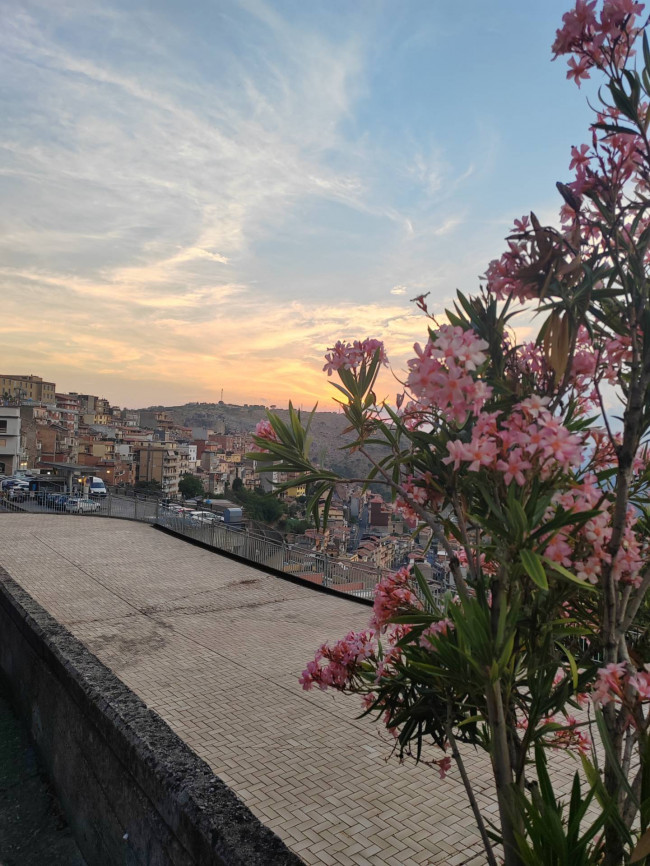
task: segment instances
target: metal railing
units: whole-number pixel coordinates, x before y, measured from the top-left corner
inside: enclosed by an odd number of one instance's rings
[[[334,560],[324,554],[306,551],[286,542],[276,542],[248,530],[244,527],[229,526],[218,519],[204,522],[194,520],[186,514],[160,508],[155,522],[181,535],[206,544],[218,551],[232,553],[250,562],[273,568],[325,587],[358,597],[372,599],[377,582],[388,570],[349,561]]]
[[[0,503],[5,510],[32,513],[52,513],[114,517],[154,523],[159,503],[154,500],[109,495],[101,498],[91,498],[57,492],[40,491],[20,493],[12,496],[10,492],[3,495]],[[82,504],[77,504],[80,499]]]
[[[331,558],[323,553],[311,551],[284,541],[271,540],[243,525],[228,525],[216,514],[211,518],[197,519],[184,512],[164,507],[157,499],[109,494],[103,498],[84,499],[85,504],[80,505],[73,500],[80,498],[42,491],[13,497],[4,494],[0,500],[0,509],[25,513],[55,513],[119,518],[159,525],[187,538],[207,544],[217,552],[234,554],[252,563],[273,568],[318,585],[361,598],[372,599],[377,582],[392,571],[364,563]],[[430,585],[434,595],[440,596],[448,589],[442,572]]]

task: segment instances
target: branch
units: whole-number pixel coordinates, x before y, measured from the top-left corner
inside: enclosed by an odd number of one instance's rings
[[[475,563],[469,540],[467,529],[462,508],[458,496],[458,492],[454,489],[452,496],[455,514],[458,521],[460,531],[463,545],[473,580],[478,580],[478,565],[479,558],[478,544],[476,553],[477,562]]]
[[[489,866],[498,866],[489,837],[476,799],[452,730],[451,724],[448,720],[445,729],[450,744],[453,757],[459,769],[469,802],[477,824],[486,853]]]
[[[630,628],[647,593],[650,588],[650,569],[646,573],[637,591],[630,601],[624,618],[619,627],[619,631],[624,635]]]

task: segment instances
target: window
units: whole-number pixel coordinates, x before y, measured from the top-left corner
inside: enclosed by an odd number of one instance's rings
[[[1,419],[0,420],[0,433],[6,433],[7,431],[7,420]]]
[[[6,439],[0,439],[0,447],[2,447],[6,446]]]

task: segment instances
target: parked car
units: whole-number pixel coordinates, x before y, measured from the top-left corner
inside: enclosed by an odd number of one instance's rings
[[[210,525],[218,521],[218,516],[212,512],[200,511],[191,511],[188,516],[193,521],[202,525]]]
[[[53,493],[49,493],[46,498],[46,505],[50,508],[62,510],[65,504],[70,497],[69,494]]]
[[[65,511],[72,513],[92,513],[100,510],[100,504],[88,498],[82,498],[72,497],[67,499],[64,506]]]
[[[19,482],[9,488],[9,499],[14,500],[22,500],[30,498],[29,484],[23,482]]]
[[[189,515],[193,510],[178,504],[171,504],[165,508],[170,513],[176,515],[182,515],[184,514]]]

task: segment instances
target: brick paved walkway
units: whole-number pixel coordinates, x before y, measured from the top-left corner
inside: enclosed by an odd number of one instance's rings
[[[248,805],[256,815],[309,864],[353,866],[480,865],[485,862],[457,772],[442,782],[434,769],[389,759],[390,743],[380,738],[376,723],[355,719],[360,707],[356,698],[299,689],[298,676],[320,642],[366,626],[370,609],[348,600],[328,597],[210,553],[136,523],[91,517],[0,514],[0,563],[38,601],[81,640],[180,735]],[[483,757],[472,758],[472,775],[487,815],[494,814],[490,778]]]

